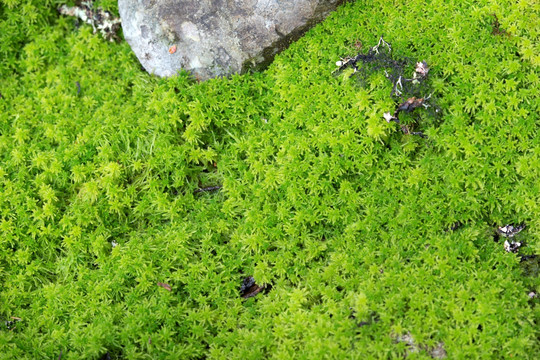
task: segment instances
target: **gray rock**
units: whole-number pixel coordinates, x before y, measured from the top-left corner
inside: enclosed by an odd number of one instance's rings
[[[347,0],[119,0],[118,4],[125,38],[146,70],[159,76],[165,77],[175,75],[182,69],[190,71],[201,80],[245,71],[251,68],[260,69],[268,65],[277,53],[285,48],[311,27],[322,20],[340,4]]]

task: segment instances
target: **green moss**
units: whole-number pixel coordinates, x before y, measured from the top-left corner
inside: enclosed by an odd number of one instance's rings
[[[539,299],[530,300],[527,293],[540,290],[536,271],[524,271],[519,256],[504,251],[502,242],[494,242],[495,225],[526,222],[527,228],[517,236],[525,243],[520,255],[539,254],[540,204],[538,178],[540,156],[538,43],[538,6],[534,1],[408,2],[369,1],[345,5],[276,58],[267,71],[196,83],[186,74],[163,80],[144,73],[126,42],[109,44],[85,25],[76,29],[72,19],[57,16],[58,1],[26,1],[22,4],[0,0],[0,328],[0,359],[58,358],[75,359],[124,358],[128,359],[253,358],[397,358],[412,350],[400,338],[409,333],[420,350],[410,358],[431,358],[430,351],[442,343],[449,358],[534,358],[539,349]],[[391,43],[396,55],[427,61],[442,119],[435,121],[424,115],[420,124],[428,139],[406,136],[381,118],[396,105],[389,97],[391,84],[377,71],[361,85],[352,78],[331,75],[340,56],[355,54],[354,43],[359,39],[366,49],[382,35]],[[269,289],[244,301],[238,289],[249,274]],[[493,12],[510,36],[493,35]],[[200,187],[223,185],[220,191],[196,193]],[[115,12],[115,1],[102,1],[98,3]],[[170,284],[171,292],[156,283]]]

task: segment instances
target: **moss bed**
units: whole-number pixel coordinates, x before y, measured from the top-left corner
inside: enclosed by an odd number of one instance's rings
[[[538,268],[540,245],[539,15],[540,3],[534,0],[359,1],[345,5],[279,55],[267,70],[199,83],[185,74],[163,80],[145,73],[126,42],[107,43],[87,25],[75,26],[74,19],[58,15],[59,0],[0,0],[0,359],[369,359],[373,358],[534,359],[540,351],[540,318]],[[381,36],[392,45],[393,56],[429,63],[429,82],[438,116],[420,108],[403,117],[427,138],[405,134],[396,123],[384,121],[383,114],[395,108],[391,84],[380,69],[358,78],[347,72],[332,74],[340,57],[366,52]],[[526,228],[514,238],[524,245],[515,253],[505,251],[497,226],[525,224]],[[96,1],[96,5],[117,13],[115,0]]]

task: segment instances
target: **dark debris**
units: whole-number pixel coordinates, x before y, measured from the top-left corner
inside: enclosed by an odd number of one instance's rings
[[[390,95],[395,98],[398,104],[393,112],[386,112],[383,116],[387,122],[396,122],[400,127],[404,134],[417,135],[425,138],[427,136],[421,132],[412,130],[411,126],[401,124],[399,117],[401,112],[409,113],[419,108],[428,109],[431,105],[427,102],[431,98],[431,94],[425,81],[428,77],[430,69],[426,61],[417,62],[411,78],[405,77],[404,72],[406,67],[413,63],[409,58],[394,59],[392,56],[392,45],[386,42],[381,35],[377,45],[369,49],[367,54],[359,54],[343,58],[335,64],[339,67],[334,73],[340,72],[347,68],[351,68],[355,71],[350,76],[359,75],[362,79],[371,73],[380,69],[384,69],[386,78],[392,82],[392,90]],[[437,108],[434,112],[438,112]]]
[[[360,53],[354,56],[348,56],[335,63],[339,68],[332,73],[339,73],[347,68],[351,68],[355,71],[349,76],[358,75],[362,75],[366,76],[370,73],[384,68],[388,77],[395,78],[396,82],[400,75],[402,75],[403,68],[408,65],[410,61],[406,58],[399,60],[394,60],[391,55],[391,45],[387,42],[381,36],[377,45],[369,49],[367,54],[362,54]],[[355,45],[358,50],[359,48]]]
[[[510,35],[506,30],[501,28],[500,25],[497,15],[494,13],[490,15],[493,17],[492,28],[492,35],[499,36],[510,36]]]
[[[523,271],[523,275],[527,277],[536,278],[540,275],[540,256],[535,254],[531,255],[525,255],[521,256],[520,263],[520,267]]]
[[[449,231],[455,231],[464,225],[459,221],[452,223],[449,228],[449,229],[445,230],[448,232]]]
[[[522,255],[520,259],[520,262],[525,262],[534,260],[538,259],[539,256],[535,254],[531,255]]]
[[[4,321],[4,325],[6,328],[6,329],[11,331],[11,330],[15,329],[18,322],[22,321],[22,319],[21,318],[12,316],[9,320]]]
[[[245,299],[256,296],[260,292],[265,289],[265,285],[260,286],[256,284],[255,279],[251,276],[249,276],[244,279],[240,288],[241,297]]]

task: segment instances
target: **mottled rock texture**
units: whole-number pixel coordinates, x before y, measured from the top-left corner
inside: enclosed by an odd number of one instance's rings
[[[316,23],[324,19],[329,13],[346,0],[119,0],[119,9],[125,38],[146,70],[159,76],[171,76],[176,74],[182,69],[186,69],[202,80],[244,71],[250,68],[263,68],[271,62],[275,55]]]

